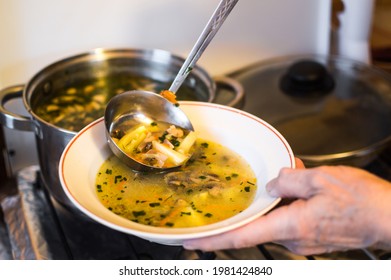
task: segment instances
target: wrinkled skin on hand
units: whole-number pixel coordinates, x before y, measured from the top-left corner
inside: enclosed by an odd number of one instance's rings
[[[278,177],[268,183],[266,187],[271,196],[286,198],[294,198],[293,202],[276,208],[267,214],[240,228],[215,236],[186,241],[183,246],[188,249],[199,249],[207,251],[221,249],[249,247],[268,242],[273,242],[281,244],[296,254],[306,255],[374,246],[382,248],[389,248],[391,244],[391,183],[361,169],[344,166],[328,166],[306,169],[300,160],[296,160],[297,169],[282,168]]]

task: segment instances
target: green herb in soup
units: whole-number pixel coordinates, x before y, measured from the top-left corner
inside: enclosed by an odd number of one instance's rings
[[[156,121],[149,124],[139,125],[136,127],[125,131],[121,129],[115,129],[111,135],[112,139],[116,142],[117,146],[125,153],[137,161],[149,166],[160,168],[168,168],[177,166],[186,162],[190,157],[193,145],[196,140],[196,133],[193,131],[189,131],[165,122]]]
[[[100,201],[106,208],[118,215],[135,222],[158,227],[174,227],[178,228],[200,226],[217,222],[228,218],[239,213],[248,207],[254,199],[257,187],[256,177],[247,162],[233,151],[219,144],[197,138],[195,145],[195,153],[179,170],[167,173],[151,174],[135,173],[114,156],[109,157],[101,167],[96,177],[96,190]]]

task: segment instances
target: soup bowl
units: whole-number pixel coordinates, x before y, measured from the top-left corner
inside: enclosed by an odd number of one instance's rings
[[[281,168],[286,167],[295,168],[294,154],[289,145],[282,135],[268,123],[257,117],[241,110],[226,106],[212,103],[193,101],[182,101],[179,106],[191,120],[198,137],[221,144],[239,154],[251,167],[257,179],[257,190],[253,201],[245,210],[227,219],[211,224],[202,226],[181,228],[167,228],[144,225],[129,220],[117,215],[106,208],[99,200],[96,191],[95,181],[99,169],[106,159],[112,155],[105,136],[105,127],[103,118],[98,119],[85,127],[73,137],[64,150],[59,163],[59,176],[63,190],[73,204],[82,212],[95,221],[116,230],[154,242],[167,245],[181,245],[184,240],[208,236],[217,234],[234,229],[250,222],[274,208],[281,199],[269,196],[265,188],[266,183],[277,176]]]

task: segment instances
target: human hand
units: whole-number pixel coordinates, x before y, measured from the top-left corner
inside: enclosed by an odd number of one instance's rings
[[[248,224],[235,230],[214,236],[184,242],[184,247],[188,249],[199,249],[207,251],[221,249],[249,247],[268,242],[275,242],[283,245],[293,252],[301,255],[318,254],[328,252],[367,247],[372,245],[385,246],[391,244],[391,199],[391,183],[361,169],[344,166],[325,166],[309,169],[282,169],[278,177],[267,184],[267,190],[272,196],[297,199],[290,204],[276,208],[267,214]],[[303,167],[299,160],[297,166]]]

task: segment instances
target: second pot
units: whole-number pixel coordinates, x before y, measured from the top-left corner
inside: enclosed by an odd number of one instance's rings
[[[337,56],[323,56],[310,54],[276,58],[260,62],[238,71],[230,75],[244,86],[246,93],[246,103],[242,109],[260,117],[272,125],[285,137],[292,148],[296,156],[302,159],[307,167],[323,165],[347,165],[363,167],[372,162],[391,142],[391,75],[375,67],[345,58]]]

